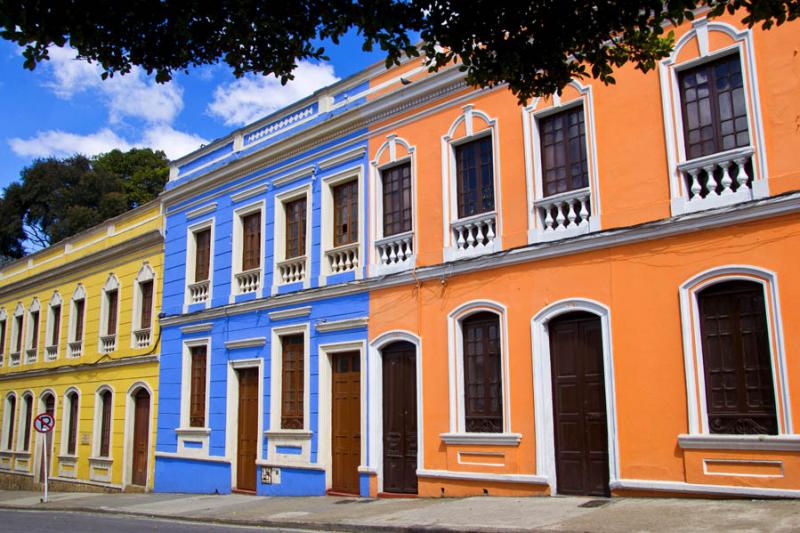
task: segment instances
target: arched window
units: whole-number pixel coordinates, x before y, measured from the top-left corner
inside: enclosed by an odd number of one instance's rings
[[[2,445],[4,449],[9,451],[14,449],[13,437],[16,411],[16,397],[12,392],[6,396],[4,404],[3,417],[3,426]]]
[[[136,285],[134,291],[134,297],[132,347],[137,348],[144,348],[150,345],[152,337],[152,321],[154,309],[155,274],[149,264],[145,263],[141,268],[136,279]]]
[[[112,272],[109,276],[103,288],[103,294],[101,304],[101,316],[100,333],[99,352],[104,353],[112,352],[116,349],[117,343],[117,336],[120,293],[120,284],[116,277]]]
[[[472,433],[502,433],[503,427],[502,351],[499,316],[493,312],[481,311],[464,318],[461,323],[463,345],[464,409],[465,431]]]
[[[29,308],[28,315],[28,323],[26,343],[26,362],[31,363],[36,362],[38,358],[38,348],[40,337],[40,304],[38,298],[34,298]]]
[[[70,324],[69,341],[69,357],[77,357],[82,354],[86,305],[86,293],[83,285],[78,284],[71,298]]]
[[[96,422],[95,423],[95,446],[97,457],[110,458],[111,442],[113,403],[113,396],[111,390],[104,388],[97,393],[97,405],[95,411]]]
[[[52,295],[48,308],[48,315],[46,337],[45,341],[46,357],[47,360],[53,360],[58,357],[58,353],[61,330],[62,300],[57,290]]]
[[[31,429],[33,413],[33,395],[30,393],[26,393],[22,399],[22,419],[24,424],[19,436],[22,440],[17,447],[26,453],[30,450],[31,434]]]
[[[768,325],[762,283],[738,279],[714,284],[700,291],[697,296],[701,336],[702,354],[709,432],[721,434],[778,434],[775,391],[772,368]]]
[[[79,394],[74,390],[67,393],[65,403],[65,412],[67,417],[66,436],[66,441],[65,450],[67,455],[76,455],[77,447],[77,436],[79,420]]]

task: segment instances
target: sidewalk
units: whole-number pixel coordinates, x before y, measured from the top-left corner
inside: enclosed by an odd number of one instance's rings
[[[334,497],[267,498],[242,495],[122,494],[51,493],[49,504],[40,503],[40,492],[0,491],[0,508],[96,512],[167,518],[205,522],[294,528],[324,531],[470,531],[487,532],[540,531],[582,531],[603,532],[636,531],[666,532],[697,531],[800,531],[800,502],[780,500],[727,500],[622,498],[607,500],[574,497],[506,498],[480,497],[456,499],[369,499]],[[589,501],[600,506],[581,507]]]

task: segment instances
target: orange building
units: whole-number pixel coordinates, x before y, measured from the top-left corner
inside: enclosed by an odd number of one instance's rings
[[[394,91],[400,103],[388,117],[370,126],[368,282],[370,297],[367,417],[370,426],[366,471],[371,475],[371,493],[417,493],[423,496],[589,494],[705,494],[800,497],[800,332],[800,159],[800,54],[800,22],[764,31],[741,26],[741,15],[698,19],[676,29],[676,50],[646,75],[629,66],[618,70],[614,87],[588,80],[574,82],[559,95],[534,100],[523,108],[506,88],[472,90],[454,68],[431,75],[415,60],[370,80],[376,101]],[[413,93],[424,89],[443,96],[414,106]]]

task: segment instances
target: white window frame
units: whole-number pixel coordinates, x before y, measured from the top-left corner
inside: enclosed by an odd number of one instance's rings
[[[449,432],[439,435],[446,444],[469,444],[518,445],[522,435],[512,432],[508,339],[507,308],[500,303],[488,300],[475,300],[464,303],[448,315],[448,344],[450,420]],[[503,431],[499,433],[472,433],[465,430],[464,368],[463,361],[463,339],[462,326],[463,320],[476,313],[486,311],[498,315],[500,332],[503,414]]]
[[[306,227],[305,250],[305,276],[303,282],[303,288],[309,288],[311,281],[311,266],[313,214],[313,199],[312,185],[308,183],[275,195],[274,202],[273,268],[271,294],[277,294],[279,287],[284,285],[281,280],[279,264],[286,260],[286,204],[295,200],[305,197],[306,201]]]
[[[35,435],[36,433],[33,427],[33,422],[35,407],[35,399],[31,390],[27,390],[18,397],[18,402],[17,411],[18,409],[17,433],[15,441],[15,450],[20,454],[31,454],[36,441]],[[28,443],[28,450],[25,451],[24,446],[25,420],[27,416],[31,416],[31,423],[30,438],[31,442]],[[28,413],[25,404],[25,397],[31,397],[30,413]]]
[[[369,276],[381,276],[391,273],[415,268],[416,264],[417,208],[416,193],[417,189],[416,176],[417,172],[416,163],[416,147],[412,146],[409,142],[393,133],[387,136],[387,140],[379,147],[369,167],[369,177],[370,197],[374,199],[370,204]],[[383,265],[376,243],[384,238],[383,171],[406,163],[410,164],[412,224],[409,234],[399,234],[391,237],[400,238],[407,235],[410,239],[411,253],[407,260],[393,264]]]
[[[705,17],[693,21],[692,28],[679,38],[672,53],[659,64],[659,68],[671,197],[671,214],[675,216],[701,209],[717,207],[756,198],[763,198],[769,196],[767,161],[759,93],[753,33],[751,29],[740,30],[729,24],[718,21],[711,22]],[[688,202],[684,180],[678,168],[686,159],[681,97],[678,79],[681,71],[710,62],[738,52],[741,63],[746,99],[750,144],[754,151],[752,158],[754,175],[751,189],[740,194],[738,190],[735,194],[715,198],[711,201]],[[700,55],[690,60],[679,62],[682,51],[690,43],[695,43]],[[732,43],[712,50],[711,46],[716,40],[709,37],[713,31]]]
[[[13,367],[20,366],[24,360],[23,353],[25,349],[25,342],[20,343],[20,349],[18,353],[13,350],[15,350],[19,340],[24,333],[25,327],[25,310],[24,305],[20,302],[18,302],[12,317],[10,343],[11,348],[9,351],[9,355],[16,354],[17,358],[16,363],[10,356],[9,361],[9,367]],[[19,326],[17,326],[17,318],[22,318],[19,322]]]
[[[45,350],[45,360],[50,361],[58,359],[59,355],[61,335],[63,330],[63,316],[64,312],[62,299],[58,291],[54,291],[48,305],[48,314],[44,340]],[[55,318],[54,307],[59,306],[59,331],[55,332],[59,341],[54,345],[50,344],[53,336],[55,324]]]
[[[256,298],[262,298],[264,287],[265,264],[266,252],[265,248],[266,226],[266,203],[264,199],[258,201],[236,209],[233,212],[233,219],[231,284],[231,288],[229,300],[230,303],[235,303],[236,296],[240,295],[236,275],[242,273],[243,245],[243,231],[242,218],[260,211],[261,235],[259,266],[259,284],[258,288],[255,292]]]
[[[144,331],[141,324],[142,306],[143,301],[142,284],[149,281],[153,281],[153,289],[151,307],[151,323],[149,329],[147,347],[151,345],[153,341],[153,333],[155,329],[157,292],[156,277],[155,272],[146,260],[139,271],[135,280],[133,295],[133,305],[132,309],[133,315],[131,322],[131,336],[130,344],[132,348],[143,349],[144,347],[137,345],[137,335],[143,335]]]
[[[87,296],[84,286],[79,283],[75,289],[70,300],[70,313],[68,339],[67,353],[69,357],[80,357],[84,352],[84,340],[86,337],[86,330]],[[84,303],[83,312],[83,329],[81,338],[76,338],[77,316],[77,306],[76,302],[82,299]],[[70,344],[81,342],[81,348],[77,356],[73,356]]]
[[[186,456],[208,457],[210,453],[210,407],[211,355],[212,345],[210,336],[183,340],[182,352],[181,383],[180,418],[180,427],[175,429],[177,437],[177,453]],[[190,427],[191,391],[191,347],[206,347],[206,377],[204,427]],[[187,441],[193,443],[200,442],[202,447],[186,446]]]
[[[477,109],[471,103],[463,106],[462,111],[451,125],[447,133],[441,137],[443,212],[443,233],[444,261],[452,261],[457,259],[502,251],[502,205],[499,127],[498,120]],[[461,220],[458,216],[458,184],[455,153],[456,147],[490,135],[492,139],[492,148],[494,187],[494,200],[495,234],[492,244],[481,249],[458,250],[452,234],[452,225]],[[479,130],[474,127],[478,120],[486,126]],[[463,123],[465,134],[458,136],[459,130]],[[480,217],[489,216],[491,213],[483,213]]]
[[[328,276],[339,275],[331,272],[327,257],[327,253],[334,249],[333,243],[334,239],[334,206],[333,189],[337,186],[356,180],[358,189],[358,238],[357,242],[358,256],[358,266],[354,269],[355,279],[362,279],[364,271],[365,245],[364,241],[365,229],[365,185],[363,165],[356,165],[321,178],[321,186],[320,263],[319,286],[326,286]]]
[[[101,294],[101,303],[100,322],[98,330],[98,353],[110,353],[119,349],[119,337],[120,315],[122,299],[122,286],[117,277],[112,272],[108,277]],[[109,304],[108,293],[115,290],[117,291],[117,307],[116,328],[113,334],[107,332],[107,326],[109,318]],[[113,335],[115,344],[114,350],[107,352],[103,351],[103,345],[102,338],[107,337]]]
[[[600,201],[595,123],[592,87],[583,85],[574,80],[568,84],[569,92],[573,90],[578,94],[573,97],[555,94],[548,98],[534,98],[530,104],[522,109],[526,183],[528,198],[528,243],[549,241],[597,231],[601,228],[600,219]],[[579,106],[583,109],[587,160],[587,169],[589,180],[589,223],[578,227],[546,232],[537,215],[537,201],[546,200],[544,195],[540,129],[540,120]],[[558,198],[571,193],[563,193],[550,198]]]
[[[5,308],[0,308],[0,334],[5,334],[3,338],[4,342],[0,351],[0,368],[4,367],[5,359],[5,354],[9,353],[8,347],[10,339],[10,336],[8,332],[8,317]]]
[[[62,406],[62,417],[59,461],[73,459],[77,459],[79,454],[80,442],[80,422],[81,394],[80,389],[74,386],[69,386],[63,395]],[[76,422],[76,439],[75,454],[68,454],[69,422],[69,416],[71,412],[71,402],[68,397],[73,392],[77,394],[78,408],[78,419]],[[58,474],[63,476],[63,473]]]
[[[204,303],[206,308],[210,307],[212,302],[213,294],[214,257],[215,239],[215,217],[207,219],[193,224],[187,228],[186,247],[187,252],[186,259],[184,302],[183,310],[186,314],[190,305],[200,305],[191,303],[190,286],[194,285],[196,262],[196,233],[210,228],[209,264],[208,285],[208,297]]]
[[[687,397],[689,434],[680,436],[679,441],[682,447],[691,447],[693,442],[703,442],[710,448],[730,446],[732,442],[740,449],[757,449],[794,436],[788,371],[787,367],[777,274],[773,271],[750,265],[727,265],[711,269],[694,276],[681,285],[679,291]],[[715,284],[732,280],[744,280],[758,283],[763,286],[775,399],[778,435],[738,435],[710,434],[708,422],[699,311],[697,296],[700,291]],[[800,437],[795,437],[796,445],[800,445]]]
[[[11,413],[12,409],[10,407],[11,398],[13,397],[15,403],[13,411],[18,411],[18,397],[15,391],[10,391],[5,394],[3,405],[2,434],[2,440],[0,443],[0,450],[9,452],[14,450],[6,445],[8,445],[9,432],[13,434],[14,428],[11,423]],[[19,420],[16,412],[14,418],[15,423]],[[15,441],[13,444],[16,445]]]
[[[27,311],[27,319],[28,327],[26,328],[23,349],[25,353],[23,358],[24,364],[30,364],[38,362],[39,349],[42,339],[42,312],[40,303],[38,298],[34,297]],[[36,345],[33,345],[33,340],[32,313],[38,312],[37,336]],[[33,355],[29,354],[33,351]]]

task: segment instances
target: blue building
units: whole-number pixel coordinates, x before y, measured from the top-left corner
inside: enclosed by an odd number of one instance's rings
[[[367,452],[366,380],[360,373],[366,362],[369,296],[360,280],[366,275],[367,211],[367,127],[359,127],[352,109],[366,106],[369,80],[364,75],[342,82],[174,162],[163,198],[166,230],[160,392],[154,490],[165,492],[227,493],[235,489],[265,495],[321,495],[328,491],[368,495]]]

